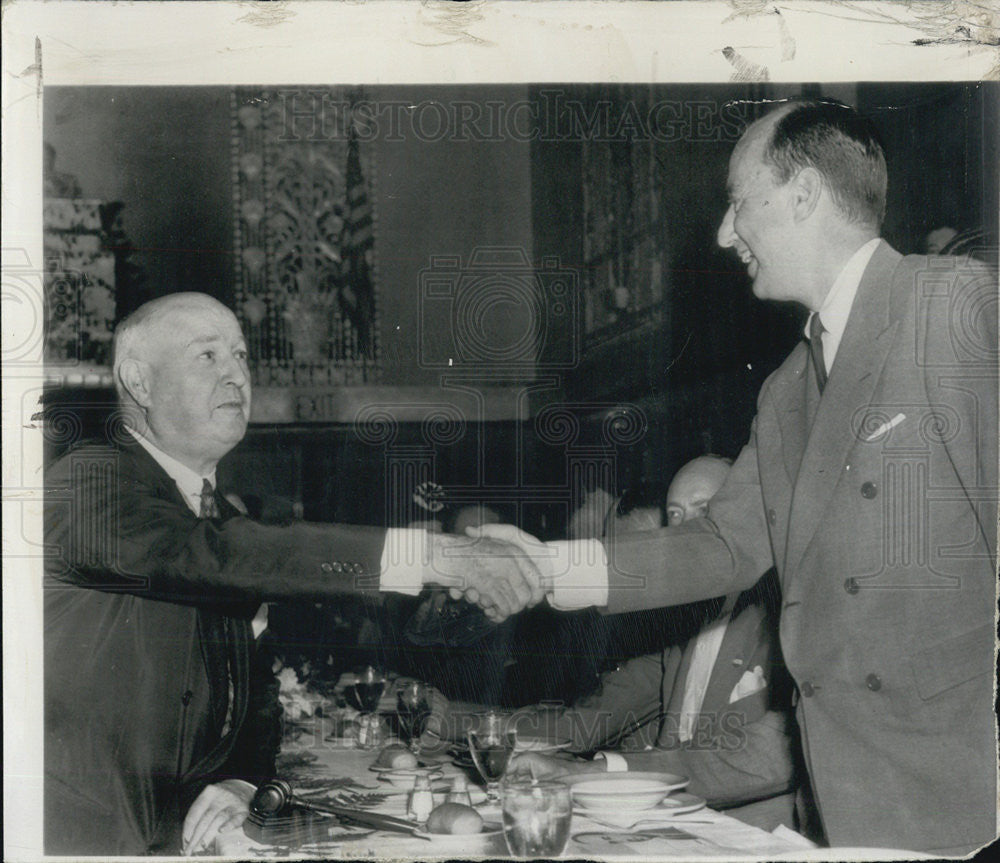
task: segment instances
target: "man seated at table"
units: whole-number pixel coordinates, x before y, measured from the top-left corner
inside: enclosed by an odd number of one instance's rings
[[[666,771],[690,777],[689,791],[706,798],[711,806],[768,831],[780,824],[793,827],[795,773],[789,682],[779,659],[776,629],[778,588],[771,572],[750,590],[709,603],[710,612],[701,630],[685,644],[629,660],[617,670],[604,674],[599,692],[577,703],[554,721],[554,732],[570,738],[574,752],[589,752],[606,747],[617,751],[599,751],[592,761],[530,753],[515,758],[510,771],[540,777],[598,770]],[[725,480],[731,462],[715,456],[700,456],[677,472],[667,492],[667,520],[671,526],[707,514],[709,501]],[[519,729],[544,728],[553,731],[553,722],[523,714],[515,718]],[[621,524],[608,527],[623,533]]]
[[[124,423],[109,423],[110,441],[76,448],[52,465],[46,473],[44,616],[45,736],[44,841],[47,854],[106,856],[210,851],[216,833],[245,819],[254,787],[240,779],[248,774],[233,759],[245,751],[255,615],[263,600],[320,600],[347,595],[379,596],[385,590],[418,594],[424,583],[440,584],[482,606],[493,619],[502,620],[519,601],[538,602],[538,571],[507,543],[369,527],[297,523],[282,527],[259,524],[240,514],[214,487],[217,462],[244,437],[250,412],[250,377],[245,340],[233,312],[206,294],[176,293],[148,302],[121,323],[115,334],[113,371]]]

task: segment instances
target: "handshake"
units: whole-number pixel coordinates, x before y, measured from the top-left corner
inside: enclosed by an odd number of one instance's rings
[[[514,525],[491,524],[468,529],[468,536],[429,533],[430,560],[424,571],[424,583],[446,587],[453,599],[463,598],[481,608],[490,620],[500,623],[509,616],[540,603],[551,589],[552,575],[545,544],[518,529]]]

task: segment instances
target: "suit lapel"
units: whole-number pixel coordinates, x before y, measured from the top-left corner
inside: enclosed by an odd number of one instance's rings
[[[892,273],[902,257],[883,242],[876,250],[861,280],[838,353],[822,398],[819,403],[811,426],[795,485],[791,507],[785,568],[790,571],[797,565],[818,528],[854,443],[861,418],[857,414],[870,402],[892,345],[897,324],[890,317]]]
[[[247,711],[249,690],[249,666],[253,643],[252,627],[245,616],[247,603],[243,603],[235,617],[227,617],[221,606],[198,606],[197,621],[200,646],[211,691],[210,699],[215,723],[220,728],[228,710],[230,670],[233,678],[233,712],[230,725],[234,732],[241,728]],[[163,495],[188,512],[190,508],[176,483],[137,441],[123,441],[120,445],[122,450],[136,460],[142,472],[159,486]],[[198,776],[213,772],[220,767],[231,750],[234,737],[231,733],[188,771],[188,776]],[[222,520],[239,515],[238,511],[216,489],[215,496]]]
[[[810,393],[816,389],[809,365],[809,357],[803,340],[796,348],[783,368],[780,384],[772,389],[775,394],[774,404],[781,437],[781,454],[790,486],[794,486],[800,467],[803,454],[807,445],[811,405]]]
[[[748,669],[747,665],[760,639],[760,629],[763,624],[763,614],[760,606],[750,605],[729,621],[703,700],[702,712],[717,720],[728,704],[733,689]]]

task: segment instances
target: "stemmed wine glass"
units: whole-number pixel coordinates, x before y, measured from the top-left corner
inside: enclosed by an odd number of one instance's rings
[[[485,781],[488,801],[495,802],[499,801],[499,786],[515,748],[516,737],[514,732],[505,730],[506,716],[491,712],[480,715],[477,730],[467,732],[466,736],[473,761],[478,771]]]
[[[401,685],[397,691],[397,711],[400,732],[404,742],[415,756],[420,754],[420,738],[426,728],[431,712],[429,693],[426,685],[418,681],[408,681]]]
[[[359,720],[358,745],[364,748],[372,748],[380,743],[379,737],[380,725],[377,709],[386,684],[386,676],[382,670],[372,666],[368,666],[357,674],[355,684],[346,688],[345,695],[361,713]]]

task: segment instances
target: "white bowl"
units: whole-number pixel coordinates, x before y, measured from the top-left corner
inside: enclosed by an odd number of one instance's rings
[[[657,805],[670,794],[670,787],[660,782],[645,780],[635,780],[617,783],[613,788],[598,780],[593,780],[573,788],[572,794],[575,801],[586,809],[601,809],[619,806],[627,802],[630,809],[648,809]]]
[[[655,807],[673,791],[685,787],[688,782],[687,777],[666,773],[624,773],[594,773],[578,774],[565,780],[570,786],[573,799],[579,806],[589,809],[618,809],[643,810]]]

